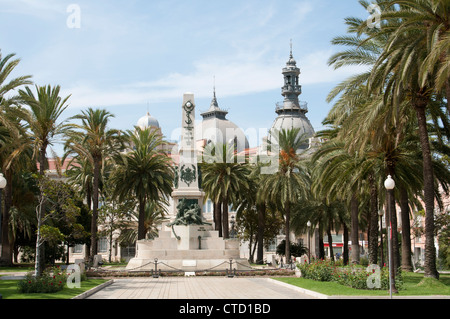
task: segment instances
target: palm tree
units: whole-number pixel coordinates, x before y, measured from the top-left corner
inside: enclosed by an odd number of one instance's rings
[[[407,101],[416,114],[423,160],[423,186],[426,216],[425,217],[425,276],[438,278],[439,274],[436,267],[436,251],[434,243],[434,175],[432,157],[427,125],[426,112],[431,102],[433,93],[435,93],[434,82],[435,68],[431,68],[424,74],[422,66],[426,64],[433,44],[440,36],[440,32],[445,31],[445,21],[439,20],[448,10],[448,1],[440,1],[401,0],[387,2],[391,9],[383,13],[381,18],[391,26],[382,31],[390,37],[384,51],[380,56],[374,68],[369,81],[369,90],[378,90],[382,87],[386,87],[385,96],[391,99],[394,106],[400,105],[403,101]],[[436,10],[440,10],[440,14],[436,14]]]
[[[52,145],[53,139],[64,132],[65,127],[65,123],[57,123],[61,115],[68,106],[66,103],[71,95],[64,98],[60,98],[60,86],[51,87],[50,85],[46,86],[35,86],[37,95],[35,96],[31,89],[27,87],[23,90],[19,90],[19,94],[22,101],[29,107],[29,111],[26,115],[25,119],[28,123],[34,146],[34,157],[39,159],[39,173],[42,178],[45,174],[45,170],[47,166],[47,160],[46,155],[48,146]],[[42,202],[37,210],[38,230],[37,234],[38,238],[36,246],[36,257],[35,276],[41,276],[43,269],[43,258],[43,247],[40,240],[40,230],[43,214],[45,211],[45,197],[41,194]]]
[[[249,190],[249,181],[250,169],[247,163],[238,163],[233,145],[209,143],[205,148],[203,155],[203,161],[201,166],[202,174],[202,188],[210,199],[215,203],[222,203],[222,214],[221,218],[222,224],[223,238],[229,238],[229,230],[228,207],[231,203],[237,205],[240,201],[240,195]]]
[[[16,54],[9,54],[3,58],[0,49],[0,164],[1,171],[5,176],[7,180],[7,186],[5,190],[5,205],[0,218],[2,218],[1,241],[3,245],[0,257],[0,263],[12,264],[12,255],[9,249],[9,230],[8,226],[9,216],[9,210],[11,206],[13,185],[12,184],[12,169],[11,165],[20,154],[25,146],[23,138],[24,134],[22,128],[17,119],[23,117],[23,113],[19,108],[15,107],[19,102],[19,98],[17,94],[13,94],[14,91],[24,85],[31,84],[30,80],[31,76],[23,76],[11,79],[9,77],[15,68],[20,63],[20,59],[13,59]]]
[[[10,220],[10,210],[13,205],[13,198],[17,190],[17,178],[14,178],[21,170],[30,169],[32,170],[32,153],[31,140],[25,131],[24,127],[17,122],[17,127],[18,131],[14,130],[8,130],[8,137],[5,143],[0,143],[0,157],[1,171],[5,173],[7,184],[5,188],[4,204],[4,209],[2,209],[2,241],[1,264],[12,265],[12,252],[9,248],[9,238],[12,237],[8,227]]]
[[[39,173],[43,176],[47,166],[46,155],[48,146],[51,146],[54,138],[63,133],[66,127],[65,123],[57,123],[61,115],[68,106],[67,102],[71,95],[64,98],[60,98],[60,86],[51,87],[50,85],[44,86],[36,86],[36,97],[29,87],[19,91],[21,100],[31,109],[26,117],[34,142],[34,152],[39,161]]]
[[[310,177],[305,166],[305,161],[301,161],[300,155],[297,151],[306,143],[298,128],[294,128],[288,130],[282,129],[281,131],[275,130],[270,132],[269,146],[272,152],[279,148],[279,168],[277,172],[273,174],[262,175],[261,182],[261,196],[265,197],[270,202],[274,204],[284,213],[285,223],[286,244],[285,249],[286,262],[290,264],[291,258],[290,251],[290,226],[291,212],[294,206],[299,200],[307,198],[310,187]]]
[[[71,119],[81,120],[81,124],[70,124],[71,130],[67,132],[67,138],[65,144],[66,152],[65,157],[69,154],[75,154],[79,156],[81,161],[88,161],[93,168],[92,193],[92,202],[91,239],[91,247],[90,251],[92,256],[97,255],[97,236],[98,228],[97,221],[98,217],[99,195],[99,184],[104,160],[115,152],[121,149],[121,144],[120,131],[113,129],[108,129],[108,124],[113,115],[105,110],[88,108],[87,112],[82,110],[81,114],[71,117]],[[85,184],[85,186],[90,186],[90,184]]]
[[[144,238],[151,239],[155,239],[158,235],[158,230],[157,226],[164,222],[168,220],[166,216],[167,212],[167,203],[159,201],[149,201],[145,204],[144,213],[144,228],[145,234]],[[133,210],[128,212],[128,214],[125,219],[122,219],[120,227],[121,233],[119,237],[119,241],[124,244],[128,244],[135,243],[138,239],[138,227],[136,227],[139,223],[139,212]]]
[[[114,195],[119,197],[119,199],[129,196],[135,196],[138,201],[139,211],[137,240],[145,239],[147,231],[145,221],[145,208],[147,203],[153,201],[157,202],[165,198],[171,194],[173,185],[174,175],[171,159],[159,149],[165,143],[158,132],[150,128],[143,130],[137,126],[134,131],[127,131],[127,136],[133,148],[131,152],[117,154],[113,157],[114,169],[110,176],[112,185],[116,185]]]

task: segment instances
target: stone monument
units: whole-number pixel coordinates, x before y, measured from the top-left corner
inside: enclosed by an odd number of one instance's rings
[[[180,145],[180,158],[177,170],[175,185],[172,195],[175,219],[173,221],[163,224],[157,238],[150,240],[139,240],[136,244],[136,255],[128,264],[126,269],[130,271],[141,271],[154,270],[156,262],[158,270],[167,271],[183,271],[189,274],[196,271],[221,270],[230,269],[230,259],[234,270],[247,270],[252,269],[245,258],[240,258],[239,239],[224,239],[218,236],[218,231],[214,230],[212,224],[205,221],[202,211],[204,197],[204,193],[199,186],[199,172],[195,139],[195,102],[193,93],[185,93],[183,97],[182,110],[182,125]]]

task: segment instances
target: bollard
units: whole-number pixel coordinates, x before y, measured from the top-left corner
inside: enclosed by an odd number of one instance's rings
[[[228,269],[227,272],[227,276],[230,278],[234,277],[233,271],[232,269],[232,265],[233,259],[230,258],[230,268],[228,273]]]
[[[153,274],[152,275],[153,278],[159,278],[159,276],[157,266],[158,260],[159,259],[155,258],[155,269]]]

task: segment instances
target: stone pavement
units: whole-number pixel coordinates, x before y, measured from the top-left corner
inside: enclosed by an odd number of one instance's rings
[[[311,294],[307,294],[300,290],[294,287],[290,287],[269,278],[252,278],[202,277],[199,276],[195,277],[168,277],[150,278],[152,277],[115,279],[111,284],[104,287],[91,295],[86,297],[86,299],[313,299],[318,297]]]

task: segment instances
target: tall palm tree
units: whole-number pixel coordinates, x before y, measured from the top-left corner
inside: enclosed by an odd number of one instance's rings
[[[218,143],[218,144],[211,143],[205,147],[201,168],[202,172],[202,187],[207,195],[213,202],[222,204],[222,231],[223,238],[229,238],[229,228],[228,207],[231,203],[237,205],[240,200],[240,195],[249,190],[249,181],[250,169],[247,163],[239,163],[232,145]]]
[[[0,239],[3,245],[0,254],[0,263],[12,264],[12,255],[9,246],[9,230],[8,226],[9,216],[9,211],[12,199],[12,175],[11,164],[14,160],[18,156],[25,145],[23,139],[24,133],[17,119],[23,117],[23,113],[19,108],[15,107],[19,102],[19,96],[13,92],[22,86],[33,83],[29,80],[32,76],[23,76],[11,79],[10,76],[16,66],[20,63],[20,59],[13,59],[16,54],[10,54],[3,57],[0,49],[0,168],[7,180],[7,186],[5,190],[5,208],[1,209],[2,213],[2,227],[1,231],[2,237]],[[19,140],[21,146],[17,148]]]
[[[32,170],[32,153],[31,140],[24,127],[17,122],[17,127],[18,131],[14,130],[7,130],[8,137],[5,143],[0,143],[0,157],[1,171],[4,172],[7,183],[5,190],[4,202],[5,204],[2,210],[2,245],[1,258],[0,262],[3,264],[12,265],[12,252],[9,248],[9,238],[12,237],[8,225],[10,221],[10,210],[13,205],[13,198],[17,190],[17,178],[13,178],[22,170],[28,169]]]
[[[47,165],[47,157],[46,159],[47,148],[52,145],[54,138],[64,132],[66,126],[63,122],[58,123],[61,114],[66,110],[68,106],[67,102],[71,95],[64,98],[60,97],[60,85],[53,87],[51,85],[43,86],[36,86],[36,97],[29,87],[19,91],[20,97],[25,104],[29,107],[29,112],[26,117],[34,142],[34,151],[39,163],[39,173],[43,176]]]
[[[93,169],[92,192],[92,204],[91,237],[91,247],[90,251],[92,256],[97,254],[98,213],[99,201],[99,184],[104,160],[109,156],[112,156],[114,152],[118,151],[122,148],[120,133],[118,130],[108,128],[109,121],[114,115],[103,109],[95,109],[89,108],[79,114],[70,118],[73,120],[81,120],[81,124],[70,123],[70,130],[66,134],[67,137],[65,143],[66,152],[65,157],[69,154],[74,154],[79,156],[81,161],[88,161]],[[85,186],[90,186],[90,184],[85,184]]]
[[[123,153],[117,154],[113,157],[114,169],[110,176],[112,185],[116,185],[114,195],[124,198],[128,196],[135,196],[138,201],[138,210],[139,212],[137,240],[145,239],[146,232],[145,215],[145,208],[147,203],[153,201],[157,202],[168,197],[172,191],[174,176],[171,159],[166,154],[161,151],[160,147],[165,143],[158,131],[149,128],[143,130],[136,126],[135,131],[127,131],[127,137],[132,147],[132,151],[128,153]]]
[[[310,177],[307,170],[305,160],[301,161],[299,150],[306,143],[298,128],[289,129],[275,130],[270,132],[270,145],[272,152],[279,148],[279,168],[277,172],[273,174],[262,175],[261,182],[261,195],[277,206],[284,215],[286,243],[285,250],[286,262],[290,263],[291,259],[290,248],[290,226],[291,212],[294,206],[299,200],[307,198],[310,187]]]
[[[51,146],[55,137],[63,133],[66,125],[62,122],[58,123],[60,116],[69,105],[66,104],[71,95],[64,98],[60,97],[60,85],[53,87],[51,85],[43,86],[36,86],[36,97],[29,87],[26,87],[25,90],[19,90],[19,94],[22,101],[29,107],[29,111],[25,118],[28,123],[34,146],[34,157],[39,159],[39,174],[43,177],[48,164],[46,155],[48,146]],[[43,247],[40,238],[40,231],[41,223],[45,209],[45,203],[43,194],[41,194],[42,202],[37,212],[38,228],[37,234],[38,238],[36,246],[36,255],[35,276],[41,276],[43,269]]]
[[[370,77],[369,86],[370,90],[378,90],[382,87],[386,87],[386,97],[392,99],[393,105],[400,105],[403,101],[407,101],[416,114],[423,161],[423,186],[426,216],[425,217],[425,276],[438,278],[439,274],[436,267],[436,249],[434,243],[434,175],[432,157],[427,125],[426,112],[431,102],[433,93],[435,93],[434,82],[434,76],[436,68],[430,68],[427,72],[425,77],[422,67],[426,62],[436,37],[445,27],[436,12],[437,8],[448,12],[448,1],[397,0],[387,2],[391,9],[382,14],[381,19],[388,22],[390,26],[382,31],[390,37],[384,51],[380,56]]]

